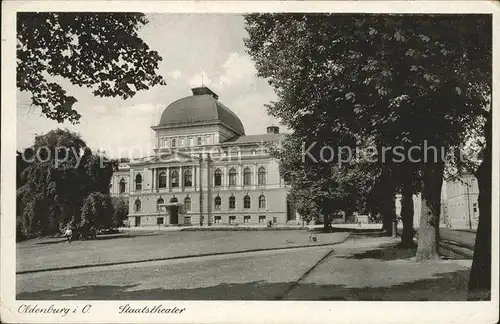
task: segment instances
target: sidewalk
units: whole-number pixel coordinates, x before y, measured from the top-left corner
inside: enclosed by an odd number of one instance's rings
[[[365,238],[357,240],[352,240],[336,246],[333,254],[320,263],[283,298],[295,300],[384,300],[418,301],[425,300],[467,300],[467,284],[472,260],[460,260],[456,259],[421,262],[415,262],[415,249],[402,249],[395,246],[401,239],[383,238]]]

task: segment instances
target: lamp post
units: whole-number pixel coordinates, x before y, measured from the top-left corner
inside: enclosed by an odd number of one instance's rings
[[[469,225],[469,229],[472,229],[471,217],[470,206],[470,202],[469,187],[470,185],[468,181],[464,184],[466,184],[467,196],[468,212]]]

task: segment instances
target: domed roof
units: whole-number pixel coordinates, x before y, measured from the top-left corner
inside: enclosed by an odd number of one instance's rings
[[[218,96],[209,89],[204,86],[199,88],[194,88],[192,96],[185,97],[175,101],[166,107],[161,116],[160,121],[158,126],[165,126],[188,125],[211,122],[220,122],[242,136],[245,134],[244,128],[242,123],[236,114],[217,100]]]

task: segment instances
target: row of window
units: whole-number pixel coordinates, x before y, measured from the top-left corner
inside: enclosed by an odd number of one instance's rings
[[[258,208],[262,209],[266,208],[266,199],[264,195],[260,195],[258,199]],[[214,210],[221,210],[222,202],[222,198],[218,195],[214,200]],[[251,199],[248,195],[243,198],[243,205],[244,209],[251,209]],[[187,196],[184,200],[184,208],[187,212],[191,210],[191,198]],[[236,209],[236,198],[232,195],[229,199],[229,209]],[[141,199],[137,198],[134,205],[135,207],[135,212],[140,212],[142,207]],[[157,200],[157,211],[161,211],[164,200],[162,197]],[[174,197],[170,199],[171,203],[179,202],[177,198]]]
[[[183,184],[184,187],[192,187],[193,183],[193,176],[192,171],[189,169],[184,171]],[[252,170],[248,167],[243,170],[243,185],[252,185]],[[171,172],[170,185],[173,189],[179,187],[179,173],[176,169]],[[228,182],[229,186],[236,186],[237,180],[237,172],[234,168],[230,168],[228,175]],[[167,188],[167,173],[163,171],[158,174],[158,188]],[[266,185],[266,171],[264,167],[260,167],[258,170],[258,178],[257,185]],[[222,172],[218,167],[214,173],[214,186],[222,186]],[[135,190],[142,190],[142,176],[140,173],[135,176]],[[126,183],[124,179],[120,179],[120,194],[125,192]]]
[[[236,216],[228,216],[228,223],[230,224],[234,224],[238,221],[237,220]],[[222,216],[214,216],[214,223],[223,223],[223,221]],[[250,215],[246,215],[244,216],[243,217],[243,223],[250,223],[251,221],[251,217]],[[266,221],[266,216],[264,215],[259,215],[258,218],[258,222],[261,223],[265,223]],[[277,218],[275,217],[273,217],[273,223],[275,223],[277,222]]]
[[[266,171],[264,167],[259,167],[257,174],[257,185],[266,185]],[[252,172],[250,168],[246,167],[243,171],[243,185],[252,185]],[[230,168],[228,175],[228,182],[229,186],[235,186],[237,182],[237,172],[234,168]],[[214,186],[222,186],[222,172],[219,168],[214,171]]]
[[[237,221],[236,216],[229,216],[228,218],[228,222],[229,224],[233,224],[237,223]],[[258,223],[266,223],[266,217],[265,215],[262,215],[258,216]],[[246,215],[244,216],[243,217],[243,223],[250,223],[251,221],[251,217],[250,215]],[[217,223],[222,223],[222,216],[215,216],[214,219],[214,223],[219,224]],[[158,217],[157,220],[157,225],[163,225],[164,223],[164,218],[162,217]],[[185,217],[184,218],[184,224],[191,224],[191,217],[187,216]],[[273,223],[277,223],[277,217],[273,217]]]
[[[160,139],[161,142],[162,140],[162,147],[168,147],[172,148],[188,146],[194,146],[195,144],[199,146],[206,144],[212,144],[213,142],[213,135],[204,135],[206,136],[186,137],[180,137],[177,141],[177,138],[168,138]]]

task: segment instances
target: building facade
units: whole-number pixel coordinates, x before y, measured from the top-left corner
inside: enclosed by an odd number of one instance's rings
[[[476,228],[479,220],[479,212],[478,203],[479,189],[477,179],[471,174],[466,174],[459,179],[450,181],[446,181],[447,199],[447,211],[449,216],[448,221],[450,227],[457,227]]]
[[[450,179],[443,181],[441,196],[441,207],[440,222],[442,226],[461,228],[477,228],[479,217],[478,199],[479,191],[477,180],[472,174],[463,174],[460,178],[454,179]],[[414,213],[414,226],[418,228],[421,214],[421,195],[413,195]],[[401,195],[396,195],[396,215],[400,217],[401,211]]]
[[[194,95],[174,101],[163,111],[158,125],[151,127],[155,133],[156,147],[152,156],[134,160],[127,164],[120,164],[119,169],[112,177],[111,192],[114,196],[129,197],[129,226],[170,225],[265,224],[269,222],[281,224],[296,220],[296,214],[287,200],[287,189],[280,175],[278,162],[269,155],[269,146],[277,144],[282,136],[277,126],[268,126],[266,134],[256,135],[245,135],[244,127],[239,118],[228,108],[218,101],[218,96],[206,86],[192,89]]]

